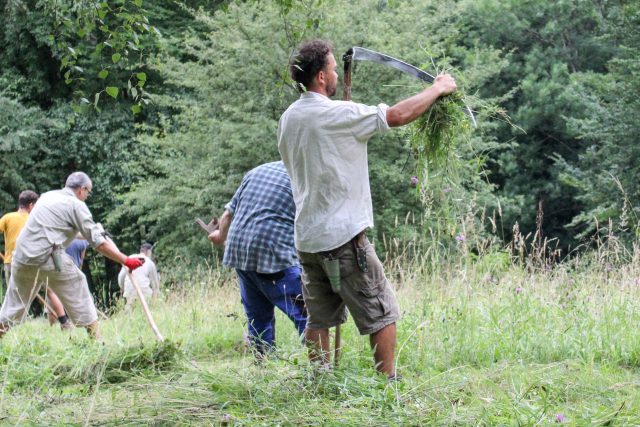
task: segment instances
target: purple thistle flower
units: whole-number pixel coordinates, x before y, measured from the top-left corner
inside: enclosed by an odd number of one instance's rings
[[[566,421],[566,417],[562,413],[558,413],[555,418],[555,422],[558,423],[564,423]]]
[[[410,184],[412,187],[416,187],[418,185],[419,181],[420,180],[416,177],[418,176],[412,176],[410,179]]]
[[[460,242],[464,242],[465,240],[465,235],[461,233],[455,237],[455,240]]]
[[[518,294],[522,293],[524,289],[522,287],[518,286],[515,290],[516,294]]]

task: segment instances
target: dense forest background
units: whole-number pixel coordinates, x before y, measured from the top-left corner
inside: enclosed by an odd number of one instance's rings
[[[471,254],[490,242],[498,251],[516,238],[547,242],[560,260],[575,250],[589,249],[593,242],[614,238],[627,247],[635,243],[639,233],[640,177],[640,2],[634,1],[580,0],[547,2],[542,0],[346,1],[283,0],[265,1],[143,1],[0,0],[0,213],[16,210],[17,193],[27,188],[40,192],[62,187],[66,176],[75,169],[87,172],[94,180],[94,192],[88,203],[96,220],[105,224],[123,249],[133,253],[142,241],[154,241],[161,265],[215,262],[219,257],[192,219],[219,215],[247,170],[261,163],[279,159],[275,133],[280,115],[296,97],[285,67],[299,41],[318,36],[332,40],[338,57],[351,46],[362,46],[387,53],[435,73],[434,64],[450,66],[477,113],[479,124],[470,141],[457,149],[458,168],[454,177],[443,171],[418,172],[403,130],[395,130],[369,142],[369,165],[376,221],[372,236],[388,250],[435,240],[443,247],[455,245],[464,237]],[[357,63],[353,79],[353,101],[392,104],[421,89],[417,83],[385,67]],[[102,259],[90,258],[94,276],[106,274]],[[412,175],[421,176],[421,191],[410,185]],[[510,122],[495,114],[496,105],[508,113]],[[118,267],[106,264],[107,277]]]

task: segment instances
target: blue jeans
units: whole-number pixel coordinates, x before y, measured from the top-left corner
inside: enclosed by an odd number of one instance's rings
[[[274,307],[278,307],[283,312],[293,321],[299,335],[302,335],[306,327],[307,315],[302,294],[301,281],[301,269],[297,265],[282,271],[282,276],[261,274],[256,272],[236,269],[240,284],[241,298],[248,320],[248,333],[251,341],[258,353],[262,354],[267,350],[275,345],[275,314]]]

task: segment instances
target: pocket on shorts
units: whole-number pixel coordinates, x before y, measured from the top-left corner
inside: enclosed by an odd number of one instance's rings
[[[361,282],[361,288],[360,286],[357,292],[368,298],[372,298],[377,296],[379,294],[384,283],[381,283],[374,278],[371,274],[363,273],[361,272],[363,278]]]
[[[381,322],[383,322],[396,311],[393,295],[385,290],[385,284],[381,283],[366,289],[362,289],[359,293],[363,296],[360,300],[360,306],[365,320],[366,318],[366,329],[373,328],[377,329]]]
[[[63,263],[63,270],[62,275],[68,280],[73,280],[73,286],[76,287],[81,286],[85,277],[81,270],[77,266],[71,257],[65,253],[61,258]]]
[[[361,273],[363,277],[361,282],[362,286],[359,291],[362,295],[371,298],[380,294],[387,282],[384,273],[382,265],[372,245],[367,242],[366,246],[366,254],[368,270],[368,273],[361,272],[356,264],[356,269]],[[354,263],[356,263],[355,256],[354,254]]]
[[[395,299],[394,295],[390,292],[381,292],[378,296],[379,303],[382,309],[383,315],[386,316],[391,313],[396,305]]]
[[[361,272],[358,267],[354,251],[353,250],[351,242],[349,242],[342,247],[337,255],[339,260],[340,268],[340,278],[345,279],[357,272]]]

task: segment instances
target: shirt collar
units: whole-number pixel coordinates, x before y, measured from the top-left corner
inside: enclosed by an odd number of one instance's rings
[[[303,93],[302,93],[300,97],[302,99],[309,99],[314,98],[321,99],[330,100],[330,98],[324,95],[317,92],[311,91],[307,91]]]
[[[68,195],[70,195],[74,197],[76,197],[76,195],[74,191],[70,188],[69,187],[65,187],[61,190]]]

